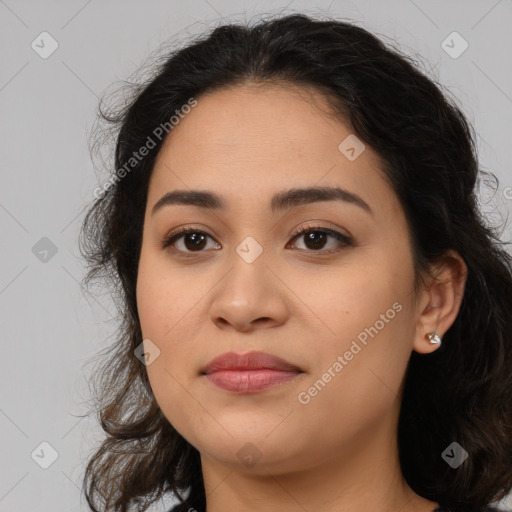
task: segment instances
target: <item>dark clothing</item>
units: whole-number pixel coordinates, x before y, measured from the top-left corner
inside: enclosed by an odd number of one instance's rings
[[[188,505],[181,504],[176,506],[167,512],[189,512],[189,508],[191,512],[205,512],[203,511],[197,511]],[[484,508],[481,512],[506,512],[501,509],[489,506]],[[442,507],[438,507],[431,512],[449,512],[448,509]]]
[[[482,512],[507,512],[502,509],[497,508],[492,506],[489,506],[482,509]],[[437,507],[433,512],[445,512],[448,510],[446,509],[441,507]]]
[[[482,509],[482,512],[506,512],[501,509],[500,509],[493,507],[489,506]],[[442,507],[438,507],[432,512],[447,512],[447,509],[446,509]]]

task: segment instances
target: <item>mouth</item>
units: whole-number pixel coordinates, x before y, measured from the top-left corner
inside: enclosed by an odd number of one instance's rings
[[[301,368],[281,358],[262,352],[251,352],[240,354],[229,352],[216,357],[199,372],[210,382],[219,388],[236,393],[252,393],[262,391],[271,387],[287,382],[296,378],[304,372]]]

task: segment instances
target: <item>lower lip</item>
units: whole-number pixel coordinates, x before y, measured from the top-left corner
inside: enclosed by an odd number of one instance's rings
[[[276,385],[292,380],[302,373],[291,371],[283,371],[268,369],[260,369],[258,370],[228,370],[216,371],[206,375],[207,379],[219,388],[230,391],[240,393],[249,393],[261,391]]]

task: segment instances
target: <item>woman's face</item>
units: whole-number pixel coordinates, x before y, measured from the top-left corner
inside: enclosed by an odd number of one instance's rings
[[[364,449],[374,460],[393,444],[399,409],[399,391],[411,350],[431,351],[417,322],[424,304],[413,294],[413,264],[406,220],[395,193],[384,180],[376,154],[352,136],[349,126],[325,114],[327,106],[319,92],[276,86],[261,88],[242,86],[205,95],[173,129],[159,153],[150,182],[137,284],[137,299],[151,386],[164,415],[180,434],[202,453],[203,462],[222,463],[252,472],[284,472],[347,459]],[[271,371],[263,361],[255,365],[260,368],[202,372],[214,357],[230,352],[243,355],[254,350],[284,359],[299,371]],[[163,196],[174,191],[214,194],[219,200],[169,201],[152,210]],[[288,195],[291,190],[319,187],[344,190],[326,197],[323,192]],[[194,233],[179,235],[165,248],[164,240],[183,227]]]

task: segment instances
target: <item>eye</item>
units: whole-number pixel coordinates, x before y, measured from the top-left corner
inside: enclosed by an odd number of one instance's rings
[[[210,238],[208,234],[197,229],[191,228],[181,228],[181,229],[165,238],[162,244],[162,248],[166,248],[170,246],[177,251],[186,253],[189,252],[202,252],[202,249],[207,245],[205,241]],[[182,248],[174,247],[175,241],[182,242]]]
[[[322,251],[322,254],[329,254],[341,250],[340,247],[354,245],[351,238],[334,230],[320,226],[313,226],[309,225],[292,234],[292,241],[300,237],[305,237],[305,241],[306,249],[298,248],[310,252],[318,252]],[[190,227],[186,228],[182,228],[166,237],[162,243],[162,248],[171,247],[174,251],[182,253],[187,256],[194,252],[201,253],[206,246],[208,238],[213,239],[206,232],[193,228]],[[334,246],[325,250],[324,246],[330,237],[338,242]],[[216,248],[219,249],[220,245],[216,243]]]
[[[349,246],[354,244],[351,238],[334,230],[320,226],[309,225],[309,226],[304,227],[293,235],[293,240],[300,237],[304,237],[304,243],[308,249],[300,249],[304,250],[312,249],[313,252],[320,252],[321,249],[323,254],[329,254],[341,250],[338,246]],[[334,247],[324,251],[324,246],[329,237],[333,238],[339,242],[333,245]]]

